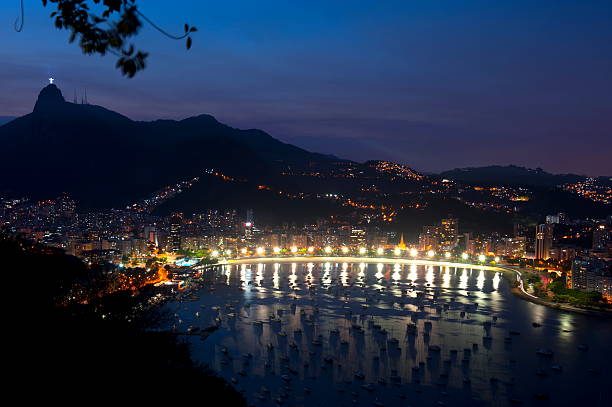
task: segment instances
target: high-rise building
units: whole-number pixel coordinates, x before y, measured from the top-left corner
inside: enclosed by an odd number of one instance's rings
[[[158,231],[155,225],[149,225],[144,227],[144,231],[143,236],[146,240],[150,242],[156,246],[159,246],[159,238]]]
[[[546,218],[546,224],[559,224],[560,222],[560,216],[558,215],[547,215]]]
[[[610,263],[593,257],[582,257],[573,260],[570,279],[568,284],[570,288],[579,289],[589,291],[597,291],[601,293],[607,298],[612,298],[612,275],[610,272]]]
[[[366,231],[364,228],[358,227],[352,227],[351,229],[350,240],[350,245],[355,248],[364,246],[366,242]]]
[[[467,251],[470,247],[470,242],[473,238],[473,236],[471,232],[467,232],[462,234],[459,238],[458,242],[458,246],[461,251]]]
[[[439,243],[442,248],[447,250],[452,248],[457,245],[458,232],[458,219],[454,218],[448,218],[446,219],[442,219],[439,231]]]
[[[501,256],[505,256],[515,258],[521,258],[525,256],[526,243],[526,239],[523,235],[522,237],[502,238],[496,248],[496,254]]]
[[[179,215],[173,215],[170,219],[170,224],[169,235],[168,240],[169,250],[175,252],[181,249],[181,233],[182,217]]]
[[[550,258],[559,261],[564,261],[573,260],[576,256],[576,252],[577,252],[575,247],[565,246],[558,247],[553,247],[550,251]]]
[[[469,243],[468,248],[467,246],[466,252],[473,255],[480,254],[485,254],[488,252],[487,247],[489,243],[488,239],[485,239],[481,237],[475,237],[470,239],[468,243]]]
[[[593,229],[593,233],[592,246],[593,249],[598,250],[604,249],[609,241],[609,230],[605,224],[601,223],[602,224],[596,224]]]
[[[292,234],[289,239],[289,243],[288,243],[287,247],[295,247],[299,249],[308,247],[307,236],[304,234]]]
[[[550,258],[550,251],[552,247],[553,235],[553,224],[539,224],[536,229],[535,254],[535,259],[540,259],[545,260]]]
[[[246,218],[245,223],[249,223],[253,224],[254,222],[254,213],[253,209],[247,209],[246,212]]]

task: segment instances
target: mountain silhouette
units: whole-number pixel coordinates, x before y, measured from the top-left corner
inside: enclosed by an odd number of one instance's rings
[[[443,178],[447,178],[466,183],[473,183],[520,186],[554,187],[561,184],[578,182],[584,180],[585,176],[573,174],[551,174],[539,168],[534,169],[511,165],[503,166],[493,165],[491,166],[462,168],[458,168],[440,173],[439,176]]]
[[[56,85],[51,84],[42,89],[31,113],[0,126],[0,142],[3,147],[3,157],[0,166],[3,176],[0,182],[0,192],[25,195],[37,199],[51,198],[65,191],[76,199],[85,208],[119,207],[149,194],[158,188],[198,176],[206,169],[213,168],[231,176],[265,179],[274,176],[284,169],[326,164],[339,160],[332,156],[313,153],[275,139],[263,131],[254,129],[244,130],[236,129],[219,122],[211,115],[201,115],[181,120],[136,121],[100,106],[67,102]]]

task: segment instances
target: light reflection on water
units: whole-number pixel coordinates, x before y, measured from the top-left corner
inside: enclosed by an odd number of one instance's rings
[[[352,405],[354,400],[362,405],[432,405],[440,401],[448,405],[509,405],[512,398],[520,399],[526,405],[542,403],[532,397],[537,393],[548,395],[550,404],[563,405],[588,401],[599,406],[609,396],[608,347],[612,335],[611,322],[581,315],[565,313],[519,300],[509,292],[510,284],[500,273],[464,268],[408,265],[329,263],[263,264],[216,267],[205,276],[207,285],[194,295],[193,300],[168,304],[183,322],[177,329],[185,332],[189,325],[206,327],[219,315],[223,327],[202,342],[192,335],[194,357],[208,365],[243,390],[250,404],[272,406],[281,401],[287,405]],[[553,359],[536,356],[537,348],[551,348],[554,352]],[[589,343],[589,351],[576,350],[580,343]],[[406,329],[408,324],[416,324],[416,335]],[[562,372],[551,369],[554,364],[562,365]],[[588,369],[599,369],[599,374],[588,373]],[[535,329],[531,322],[537,322],[543,326]],[[438,352],[429,345],[440,346]],[[262,391],[264,385],[270,392]]]

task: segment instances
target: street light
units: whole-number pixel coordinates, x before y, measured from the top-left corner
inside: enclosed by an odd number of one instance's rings
[[[325,253],[329,254],[330,253],[332,252],[332,248],[330,246],[326,246],[328,247],[325,247]]]
[[[247,254],[247,250],[248,249],[244,248],[242,249],[241,250],[241,254],[245,255]]]
[[[310,246],[312,247],[308,247],[308,250],[307,248],[308,253],[313,253],[314,251],[314,247]]]
[[[433,250],[429,250],[427,253],[428,257],[433,257],[435,253]]]
[[[383,255],[384,253],[384,249],[379,247],[377,250],[377,254],[379,255]]]
[[[231,255],[232,251],[229,249],[228,248],[225,252],[226,255],[229,256]]]
[[[497,255],[494,259],[494,260],[497,264],[500,260],[500,257],[498,256]]]
[[[291,247],[291,252],[293,253],[297,253],[298,250],[296,246],[292,246],[294,247]]]
[[[447,259],[451,257],[451,253],[447,251],[446,253],[445,251],[445,258],[447,258]]]
[[[280,247],[274,247],[273,252],[276,254],[280,253],[281,251]]]
[[[360,249],[359,247],[359,254],[361,255],[365,255],[367,251],[365,247],[361,247]]]
[[[486,259],[485,255],[482,254],[478,256],[478,259],[480,262],[484,262]]]
[[[256,253],[259,255],[264,255],[265,253],[265,249],[260,247],[259,246],[256,250]]]
[[[211,256],[214,257],[218,257],[219,253],[217,250],[215,250],[211,252]]]
[[[413,248],[411,249],[410,250],[410,256],[414,257],[418,256],[418,250],[414,248]]]
[[[401,254],[401,250],[398,248],[397,247],[394,251],[394,255],[396,256],[400,256]]]
[[[349,251],[348,247],[342,247],[342,249],[341,249],[343,254],[347,254]]]
[[[461,257],[463,260],[467,260],[469,257],[468,253],[464,253],[466,252],[462,253]]]

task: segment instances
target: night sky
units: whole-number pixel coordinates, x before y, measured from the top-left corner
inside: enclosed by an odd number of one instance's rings
[[[0,116],[17,116],[29,113],[48,76],[53,76],[69,101],[86,86],[90,103],[102,105],[135,119],[182,118],[201,113],[209,113],[231,126],[262,129],[279,139],[312,150],[357,160],[389,159],[426,171],[495,164],[515,164],[552,171],[612,176],[612,4],[611,0],[415,1],[317,1],[229,1],[174,0],[171,11],[162,7],[168,0],[140,0],[142,12],[172,32],[180,33],[184,22],[199,27],[192,50],[187,52],[183,42],[171,41],[147,26],[136,40],[139,47],[150,52],[149,67],[134,79],[126,79],[114,68],[115,58],[83,56],[77,46],[67,44],[68,32],[55,29],[40,1],[27,1],[24,32],[16,33],[12,25],[18,14],[18,0],[0,2],[0,88]]]

